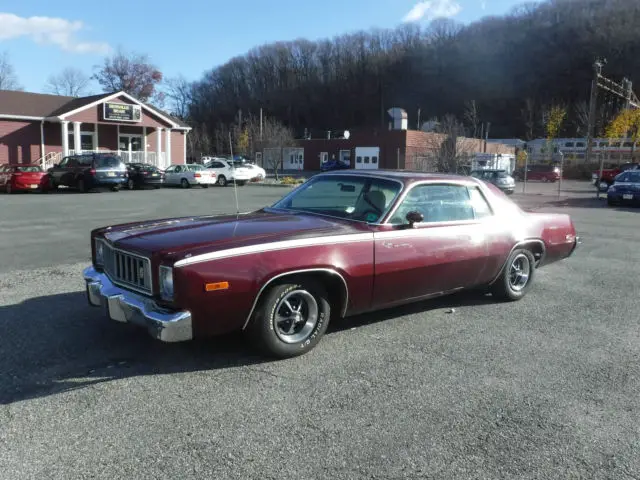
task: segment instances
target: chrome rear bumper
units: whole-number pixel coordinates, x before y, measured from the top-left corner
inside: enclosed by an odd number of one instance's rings
[[[193,338],[192,320],[190,311],[171,311],[158,306],[152,299],[120,288],[112,283],[106,275],[97,271],[93,267],[89,267],[84,270],[83,274],[86,284],[86,291],[89,304],[96,307],[106,307],[108,318],[123,323],[130,323],[145,327],[153,338],[165,342],[178,342],[187,341]]]

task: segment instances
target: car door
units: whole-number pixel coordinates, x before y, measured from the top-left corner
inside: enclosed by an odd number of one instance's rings
[[[165,170],[165,183],[171,185],[175,184],[176,182],[176,170],[177,166],[173,165],[172,165]]]
[[[445,183],[426,183],[413,186],[386,224],[374,233],[375,273],[373,303],[378,308],[473,286],[486,279],[489,260],[488,228],[485,221],[489,207],[486,203],[484,213],[482,204],[478,204],[477,210],[473,207],[478,197],[465,184]],[[423,221],[409,226],[406,216],[408,212],[418,212],[423,215]]]
[[[60,185],[63,179],[64,173],[68,166],[69,161],[71,157],[64,157],[60,162],[49,169],[48,173],[50,177],[56,185]]]

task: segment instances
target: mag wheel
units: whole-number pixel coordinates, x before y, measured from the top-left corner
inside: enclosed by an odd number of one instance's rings
[[[128,190],[133,190],[135,186],[134,181],[132,178],[129,178],[127,182],[127,186]]]
[[[226,177],[221,175],[218,179],[218,185],[223,187],[226,186],[227,182]]]
[[[535,260],[531,252],[525,249],[518,249],[510,254],[505,267],[496,281],[491,287],[491,291],[493,296],[503,300],[512,301],[519,300],[525,296],[532,282],[535,272]]]
[[[187,179],[183,178],[181,181],[181,187],[184,188],[189,188],[190,186],[190,185]]]
[[[278,358],[289,358],[303,354],[315,347],[328,327],[331,310],[327,293],[323,286],[312,280],[304,280],[299,282],[277,284],[270,288],[263,295],[252,318],[247,332],[256,346],[266,354]]]

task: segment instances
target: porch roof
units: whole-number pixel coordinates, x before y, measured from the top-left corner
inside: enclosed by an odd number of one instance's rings
[[[167,120],[176,126],[173,128],[186,129],[191,129],[186,123],[151,105],[140,101],[124,92],[118,92],[106,93],[84,97],[73,97],[7,90],[0,90],[0,118],[32,120],[57,120],[69,114],[97,104],[103,100],[124,96],[156,115]]]

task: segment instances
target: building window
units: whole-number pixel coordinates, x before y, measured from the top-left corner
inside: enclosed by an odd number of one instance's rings
[[[378,157],[377,156],[373,156],[371,160],[371,161],[373,164],[377,164],[378,160]]]
[[[365,156],[364,158],[364,162],[365,164],[369,164],[370,162],[370,158],[369,156]]]
[[[80,138],[81,144],[81,150],[95,150],[98,148],[95,144],[95,136],[94,132],[81,132]],[[69,132],[68,139],[69,149],[74,150],[75,148],[75,143],[74,132]]]
[[[358,156],[356,160],[357,163],[362,163],[362,157],[360,156]]]

